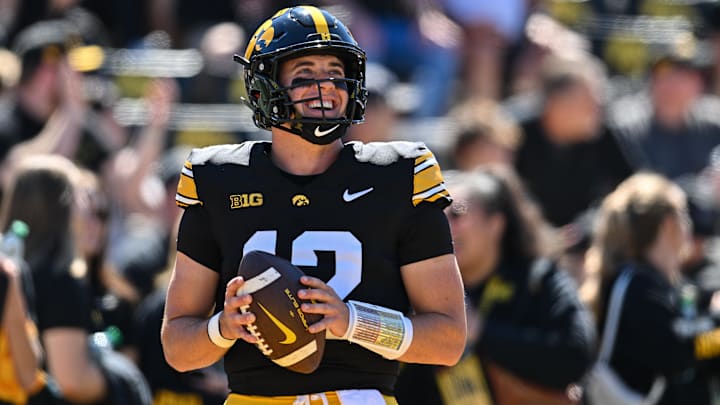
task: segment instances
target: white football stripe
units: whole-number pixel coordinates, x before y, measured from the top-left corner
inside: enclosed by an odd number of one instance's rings
[[[182,173],[183,174],[191,178],[194,178],[194,175],[192,169],[186,168],[188,167],[183,167],[181,171]]]
[[[441,183],[441,184],[430,189],[422,193],[415,194],[413,197],[414,200],[427,198],[428,197],[433,195],[439,192],[446,190],[444,183]]]
[[[317,351],[317,344],[315,340],[314,340],[304,346],[285,356],[272,361],[283,367],[288,367],[297,363],[306,358]]]
[[[431,166],[437,163],[436,159],[434,157],[428,159],[416,166],[415,165],[414,172],[416,174],[418,173],[429,166]]]
[[[196,199],[191,199],[183,196],[179,194],[176,194],[176,200],[180,202],[188,205],[192,205],[200,203],[200,201]]]
[[[237,291],[236,295],[251,294],[267,286],[282,276],[280,274],[274,267],[271,267],[254,277],[250,279],[246,280],[242,287]]]

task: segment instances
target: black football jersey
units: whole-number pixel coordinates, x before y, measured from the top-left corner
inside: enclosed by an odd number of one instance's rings
[[[216,308],[223,308],[225,283],[235,276],[244,251],[262,250],[288,259],[308,274],[324,280],[345,300],[351,299],[383,306],[408,313],[410,307],[399,269],[403,265],[453,252],[447,219],[441,210],[451,202],[439,166],[432,153],[421,143],[400,142],[364,144],[352,142],[345,145],[338,158],[323,174],[314,176],[292,176],[278,169],[270,160],[271,142],[246,142],[238,145],[222,145],[193,150],[184,166],[177,194],[177,204],[185,208],[178,235],[178,250],[204,265],[219,272],[221,277],[216,294]],[[360,346],[345,341],[328,340],[321,366],[314,373],[306,375],[289,371],[271,362],[253,345],[239,340],[226,354],[224,362],[231,390],[236,393],[256,395],[291,395],[354,388],[373,388],[392,395],[399,362],[387,360]]]

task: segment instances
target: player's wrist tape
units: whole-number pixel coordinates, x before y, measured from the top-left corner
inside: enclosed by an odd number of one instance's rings
[[[220,325],[219,320],[221,313],[220,311],[211,317],[207,325],[207,329],[208,335],[212,343],[219,347],[224,348],[229,348],[235,343],[236,339],[228,339],[222,336],[220,329]]]
[[[412,322],[401,312],[380,306],[351,300],[347,303],[350,313],[349,325],[345,335],[341,338],[357,344],[386,358],[392,360],[399,358],[406,352],[410,345],[413,337],[413,331]]]

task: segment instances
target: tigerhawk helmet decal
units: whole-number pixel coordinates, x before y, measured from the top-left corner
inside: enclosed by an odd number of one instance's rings
[[[284,123],[291,123],[290,128],[282,128],[298,135],[313,143],[326,145],[342,136],[349,126],[363,121],[367,96],[365,73],[366,56],[344,24],[327,11],[311,6],[298,6],[280,10],[258,28],[250,40],[244,55],[235,55],[234,59],[244,66],[244,80],[247,93],[246,102],[253,111],[255,125],[263,129],[278,127]],[[281,63],[289,59],[313,54],[335,55],[345,64],[345,78],[332,78],[309,81],[318,86],[318,99],[322,103],[321,82],[332,81],[337,88],[347,89],[349,101],[344,116],[333,118],[324,116],[318,117],[303,117],[294,108],[295,103],[312,101],[307,99],[292,102],[287,91],[299,85],[308,85],[307,81],[287,87],[282,86],[278,77]]]

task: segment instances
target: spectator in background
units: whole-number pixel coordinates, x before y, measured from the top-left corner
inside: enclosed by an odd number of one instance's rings
[[[177,237],[177,226],[174,226],[172,235],[168,240],[167,260],[165,269],[155,277],[152,289],[137,307],[133,322],[133,333],[131,342],[138,354],[137,363],[140,369],[147,378],[153,393],[154,405],[173,405],[178,404],[213,405],[222,404],[228,393],[228,382],[220,361],[210,366],[189,372],[179,372],[172,368],[165,359],[160,338],[160,332],[165,305],[167,287],[175,260],[176,252],[173,248]]]
[[[648,393],[659,377],[664,377],[667,383],[660,404],[709,404],[707,384],[690,384],[687,379],[698,379],[697,370],[700,362],[716,358],[720,352],[720,329],[707,326],[684,309],[684,301],[679,295],[682,265],[685,259],[690,235],[690,223],[687,212],[686,196],[680,187],[659,174],[639,173],[627,179],[605,198],[599,209],[595,231],[587,260],[587,271],[600,278],[600,290],[594,307],[598,313],[599,329],[603,330],[610,292],[621,274],[631,275],[621,310],[614,347],[609,363],[627,385],[643,395]]]
[[[92,331],[108,331],[115,339],[113,346],[118,349],[126,349],[126,337],[131,333],[133,311],[140,298],[139,291],[120,274],[107,257],[109,239],[108,230],[110,210],[109,203],[99,176],[87,169],[79,169],[76,190],[77,197],[73,209],[73,232],[75,236],[78,253],[87,266],[87,276],[92,304]],[[126,352],[130,357],[134,354]]]
[[[716,256],[717,252],[711,250],[716,247],[711,244],[718,235],[718,222],[720,210],[714,201],[708,184],[702,181],[702,178],[695,178],[680,184],[687,195],[688,210],[692,225],[691,244],[682,266],[682,275],[699,289],[698,306],[707,310],[720,311],[720,306],[715,309],[710,308],[712,299],[716,292],[720,291],[720,265]]]
[[[178,97],[177,83],[171,79],[155,79],[147,85],[144,97],[149,117],[147,125],[139,129],[134,140],[126,145],[115,154],[107,170],[103,172],[103,180],[111,203],[110,210],[108,259],[119,273],[130,282],[142,298],[151,290],[154,276],[166,267],[168,238],[180,212],[174,202],[175,191],[179,177],[178,170],[185,159],[179,155],[188,151],[182,147],[170,147],[168,124],[172,108]]]
[[[98,65],[86,64],[84,59],[74,59],[76,64],[71,66],[68,51],[81,51],[81,48],[73,47],[80,39],[79,35],[65,20],[48,20],[33,24],[20,32],[12,48],[21,60],[21,73],[19,82],[9,100],[0,106],[0,154],[4,167],[8,168],[23,156],[40,153],[52,153],[62,155],[96,171],[124,139],[117,139],[115,132],[109,131],[110,127],[104,124],[110,116],[98,114],[88,108],[84,93],[83,78],[76,69],[95,69]]]
[[[454,89],[454,77],[458,67],[458,54],[461,37],[460,28],[443,11],[439,1],[434,0],[420,1],[402,0],[398,1],[366,0],[360,1],[346,2],[348,13],[341,19],[351,27],[358,42],[366,49],[368,61],[381,64],[396,74],[401,82],[411,83],[417,91],[408,96],[411,100],[403,100],[410,105],[413,117],[436,117],[445,114],[453,101]]]
[[[520,122],[525,136],[516,154],[515,167],[532,195],[536,198],[546,219],[554,226],[561,227],[568,224],[599,200],[633,171],[614,137],[605,126],[603,114],[603,97],[604,73],[599,62],[589,56],[583,59],[572,60],[549,56],[544,60],[540,106],[537,114]]]
[[[681,309],[685,311],[687,316],[693,316],[694,312],[699,319],[717,318],[720,313],[720,263],[717,256],[717,228],[720,211],[713,200],[709,186],[702,178],[692,178],[680,184],[687,195],[688,212],[692,225],[690,245],[681,267],[682,279],[680,288],[681,299],[687,301]],[[679,389],[703,392],[710,398],[715,398],[719,388],[717,384],[720,378],[720,358],[712,358],[701,362],[688,379],[688,373],[675,383]]]
[[[672,179],[699,174],[709,163],[710,152],[714,146],[720,145],[720,98],[706,94],[706,85],[703,72],[709,65],[708,55],[701,51],[695,38],[688,33],[666,49],[652,67],[646,92],[625,97],[613,103],[610,109],[610,121],[617,132],[635,166],[658,172]]]
[[[75,203],[74,185],[78,169],[68,160],[59,156],[37,156],[22,161],[16,169],[14,180],[3,203],[1,223],[4,230],[11,219],[18,219],[27,223],[31,231],[27,238],[26,255],[36,293],[35,304],[41,341],[45,351],[47,367],[50,374],[56,381],[66,400],[75,403],[84,403],[102,400],[108,393],[108,385],[99,366],[92,360],[88,344],[88,337],[91,330],[90,297],[85,270],[75,251],[75,240],[71,226],[72,210]]]
[[[367,63],[366,69],[368,97],[367,97],[365,121],[359,125],[352,126],[345,137],[346,141],[359,141],[365,143],[379,141],[389,141],[394,140],[393,130],[399,118],[399,113],[389,95],[398,80],[397,76],[389,69],[377,63]]]
[[[29,396],[40,390],[43,386],[42,375],[39,367],[41,355],[37,332],[26,303],[26,297],[23,291],[24,287],[23,273],[16,263],[3,256],[0,260],[0,403],[4,404],[17,405],[25,404]]]
[[[506,0],[501,5],[475,0],[439,0],[448,16],[458,23],[462,31],[462,44],[460,48],[460,64],[459,73],[462,85],[460,90],[464,97],[478,97],[499,100],[505,97],[505,85],[508,78],[504,74],[507,70],[510,53],[522,40],[525,23],[529,12],[530,2],[523,0]]]
[[[556,266],[551,228],[543,220],[538,209],[527,197],[519,180],[509,166],[491,166],[448,176],[448,184],[455,201],[445,210],[449,219],[458,262],[467,294],[468,341],[465,355],[458,365],[449,368],[406,364],[399,379],[397,396],[400,403],[416,404],[538,404],[543,403],[564,404],[577,403],[579,391],[570,388],[582,378],[593,358],[594,330],[589,313],[578,300],[576,287],[569,275]]]
[[[455,125],[455,138],[450,153],[452,162],[455,168],[462,171],[470,171],[482,165],[493,164],[513,164],[516,150],[522,141],[522,132],[519,126],[511,116],[502,111],[501,106],[492,100],[481,98],[472,98],[462,102],[451,110],[449,117]]]
[[[156,209],[149,212],[130,211],[125,219],[120,229],[123,233],[117,237],[111,259],[114,266],[121,275],[131,283],[141,299],[153,291],[155,277],[167,268],[169,253],[181,211],[175,203],[176,190],[180,177],[180,170],[190,150],[188,147],[177,146],[164,151],[144,182],[158,183],[153,187]]]

